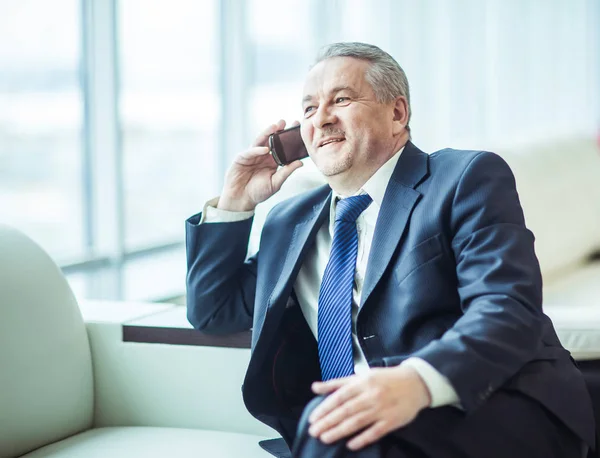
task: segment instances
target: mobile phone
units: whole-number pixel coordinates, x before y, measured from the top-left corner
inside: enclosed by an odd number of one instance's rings
[[[282,166],[294,162],[294,161],[308,157],[308,152],[302,139],[300,131],[300,127],[299,125],[275,133],[269,136],[269,146],[272,155],[278,165]]]

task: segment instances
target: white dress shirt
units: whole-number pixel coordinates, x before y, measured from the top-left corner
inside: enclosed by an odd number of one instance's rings
[[[367,193],[372,199],[372,204],[357,218],[358,248],[352,307],[352,335],[355,372],[360,375],[370,369],[358,341],[356,330],[356,320],[370,251],[377,219],[383,200],[387,186],[403,149],[402,148],[382,166],[375,173],[355,195]],[[318,299],[321,282],[329,258],[333,235],[337,198],[343,198],[334,191],[331,200],[329,221],[318,230],[314,244],[307,253],[294,285],[294,289],[302,312],[314,336],[318,341]],[[452,404],[458,404],[458,396],[449,381],[426,361],[415,357],[406,359],[402,364],[411,366],[417,371],[428,388],[431,396],[430,408]],[[254,212],[234,212],[216,209],[218,197],[206,203],[201,223],[230,222],[238,221],[252,217]]]

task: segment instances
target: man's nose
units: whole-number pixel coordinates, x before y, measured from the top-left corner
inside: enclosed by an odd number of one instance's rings
[[[328,107],[321,105],[317,110],[313,117],[314,127],[321,129],[329,125],[335,124],[337,119],[335,115],[332,110]]]

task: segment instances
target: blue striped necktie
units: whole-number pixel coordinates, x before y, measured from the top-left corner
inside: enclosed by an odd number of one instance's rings
[[[358,239],[356,224],[356,219],[368,207],[372,200],[369,195],[364,194],[343,199],[337,202],[333,241],[331,246],[330,257],[321,284],[318,302],[318,347],[321,372],[323,381],[350,375],[354,373],[352,342],[352,295],[357,257]]]

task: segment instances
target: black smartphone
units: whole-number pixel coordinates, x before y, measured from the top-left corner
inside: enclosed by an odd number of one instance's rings
[[[269,146],[272,155],[278,165],[282,166],[293,162],[297,160],[305,158],[309,156],[306,148],[301,136],[299,125],[275,133],[269,136]]]

